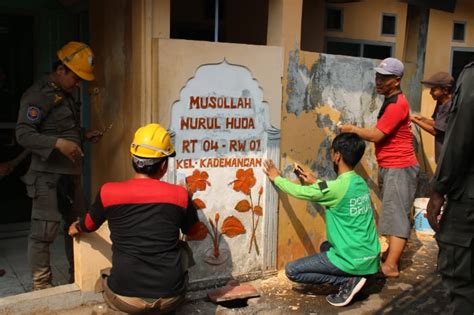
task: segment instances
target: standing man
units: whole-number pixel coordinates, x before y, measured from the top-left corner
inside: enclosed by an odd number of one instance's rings
[[[161,181],[168,168],[168,158],[177,155],[167,131],[158,124],[149,124],[138,129],[131,145],[132,163],[135,173],[134,177],[126,181],[107,183],[101,187],[95,202],[85,217],[73,223],[69,229],[69,235],[75,236],[82,232],[88,233],[97,230],[107,219],[112,243],[112,267],[109,275],[103,275],[104,299],[112,308],[126,313],[155,314],[169,313],[184,301],[188,280],[187,270],[193,263],[191,251],[185,242],[180,240],[180,231],[192,237],[197,230],[198,215],[186,188]]]
[[[474,153],[474,138],[472,130],[472,125],[474,121],[474,62],[465,66],[458,79],[449,116],[448,128],[435,173],[432,182],[432,194],[427,207],[428,219],[431,226],[436,232],[436,237],[439,246],[438,269],[448,290],[455,314],[474,314]],[[445,200],[444,195],[447,195],[447,206],[439,223],[438,217]]]
[[[339,125],[340,132],[352,132],[357,134],[365,140],[375,143],[376,157],[379,167],[379,187],[382,194],[382,209],[379,221],[379,232],[389,237],[389,247],[387,257],[381,268],[386,277],[399,277],[399,261],[411,232],[410,213],[415,196],[419,167],[414,150],[409,114],[409,104],[401,90],[400,84],[404,71],[402,62],[394,58],[387,58],[382,61],[379,66],[375,68],[376,73],[375,80],[377,93],[383,95],[385,99],[377,117],[377,124],[370,128],[364,128],[351,125]]]
[[[83,140],[98,142],[102,134],[96,131],[82,132],[80,116],[80,103],[73,98],[73,94],[79,87],[82,80],[94,80],[93,68],[94,54],[86,44],[78,42],[69,42],[57,52],[58,61],[54,63],[52,71],[34,84],[22,95],[16,131],[17,142],[33,154],[29,170],[23,179],[26,185],[28,196],[32,198],[32,206],[31,227],[28,244],[28,260],[32,271],[33,291],[52,287],[52,275],[50,263],[50,246],[57,236],[61,219],[65,220],[65,229],[84,211],[84,203],[80,177],[82,172],[83,154],[82,148]],[[73,282],[73,263],[72,240],[66,232],[65,237],[66,254],[70,265],[70,281]]]
[[[452,96],[452,90],[454,83],[454,78],[449,73],[443,72],[436,73],[428,79],[421,81],[421,83],[430,88],[430,93],[432,97],[436,102],[436,106],[431,118],[432,119],[424,117],[418,114],[414,114],[410,116],[411,121],[435,137],[435,161],[438,162],[439,156],[447,128],[447,123]]]

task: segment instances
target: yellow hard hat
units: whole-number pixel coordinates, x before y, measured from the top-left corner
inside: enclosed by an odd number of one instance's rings
[[[91,81],[95,79],[93,72],[94,66],[94,55],[92,51],[89,46],[83,43],[71,41],[62,47],[57,53],[58,58],[70,69],[83,80]]]
[[[144,158],[159,158],[169,156],[175,156],[175,150],[167,130],[162,127],[158,124],[149,124],[138,129],[135,134],[133,141],[131,145],[130,151],[133,155]]]

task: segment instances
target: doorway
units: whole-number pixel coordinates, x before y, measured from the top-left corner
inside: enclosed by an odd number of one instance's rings
[[[474,48],[454,48],[452,49],[451,72],[452,76],[457,80],[457,79],[459,75],[467,64],[474,61]]]
[[[15,166],[9,174],[4,176],[0,174],[0,249],[0,298],[7,296],[31,291],[31,275],[27,260],[27,245],[31,212],[31,199],[27,197],[26,190],[21,178],[29,168],[30,158],[27,154],[22,155],[23,148],[16,143],[15,130],[21,96],[34,82],[50,71],[52,65],[56,58],[56,50],[69,41],[87,41],[89,32],[88,23],[88,0],[63,1],[49,0],[39,2],[31,1],[16,2],[0,0],[0,81],[0,162],[13,161]],[[53,285],[60,285],[69,283],[69,266],[64,249],[64,237],[59,234],[51,248],[51,266],[53,274]],[[83,102],[83,110],[88,126],[89,114],[88,98],[84,99],[85,88],[77,95]],[[88,165],[83,168],[88,172]]]
[[[19,108],[20,98],[24,90],[32,84],[34,75],[33,64],[33,46],[34,40],[33,35],[34,17],[27,15],[0,15],[0,57],[0,162],[12,161],[24,150],[15,142],[15,126]],[[0,211],[2,215],[2,223],[15,223],[29,221],[31,210],[31,201],[26,195],[26,190],[20,178],[27,170],[29,163],[29,157],[16,161],[14,170],[0,180]]]

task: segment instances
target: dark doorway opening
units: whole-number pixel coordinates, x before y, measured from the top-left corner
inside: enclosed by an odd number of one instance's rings
[[[8,15],[0,14],[0,60],[0,162],[12,161],[22,153],[23,149],[15,142],[15,125],[18,113],[21,95],[34,81],[34,17],[27,15]],[[2,223],[12,223],[30,220],[31,208],[31,200],[27,197],[25,187],[19,178],[27,171],[29,164],[29,156],[11,163],[16,165],[12,172],[0,179],[0,211],[2,215]]]
[[[451,73],[453,77],[457,80],[457,79],[459,75],[462,71],[465,65],[469,63],[474,61],[474,49],[470,50],[459,50],[453,49],[452,56],[452,62]]]
[[[21,96],[34,82],[50,71],[51,66],[56,59],[56,50],[71,40],[88,42],[89,24],[88,0],[73,0],[15,1],[0,0],[0,61],[0,165],[5,165],[5,161],[11,161],[22,155],[23,149],[16,143],[15,130]],[[7,176],[0,175],[0,268],[2,275],[0,282],[0,298],[12,295],[32,291],[32,279],[27,257],[28,236],[30,228],[31,200],[27,195],[25,185],[19,178],[28,171],[30,162],[29,156],[23,159]],[[52,282],[55,286],[69,283],[69,264],[64,251],[64,233],[61,229],[50,247],[50,264],[53,275]],[[84,121],[88,121],[89,111],[88,98],[85,97],[87,87],[83,87],[81,94]]]

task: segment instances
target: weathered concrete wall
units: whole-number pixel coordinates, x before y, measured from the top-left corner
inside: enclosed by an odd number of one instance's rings
[[[284,96],[284,105],[282,117],[281,167],[285,176],[296,179],[292,172],[294,162],[298,163],[306,169],[311,169],[320,178],[336,178],[330,159],[330,144],[336,133],[336,125],[338,121],[355,123],[359,125],[370,125],[374,123],[380,100],[374,92],[373,67],[377,62],[367,59],[311,53],[295,50],[290,53],[287,83]],[[282,267],[287,262],[319,251],[319,245],[325,238],[325,227],[322,209],[318,206],[280,194],[279,231],[278,251],[279,255],[279,266]],[[368,146],[366,157],[361,165],[361,170],[370,183],[374,183],[376,163],[373,158],[372,147]]]
[[[282,117],[281,167],[286,177],[296,179],[292,172],[294,161],[300,164],[306,169],[311,169],[319,178],[334,179],[335,175],[330,157],[330,144],[336,133],[336,125],[338,121],[369,127],[375,125],[377,114],[383,98],[375,93],[374,68],[379,61],[370,59],[312,53],[295,50],[290,53],[288,68],[288,75],[284,97],[284,105]],[[280,269],[287,262],[319,251],[319,245],[325,238],[324,214],[321,207],[280,194],[281,201],[280,205],[278,241],[279,265]],[[367,182],[371,192],[374,209],[378,213],[380,209],[377,184],[377,166],[373,144],[368,143],[365,156],[356,170]],[[407,83],[414,72],[412,65],[407,65],[407,73],[402,85]]]

